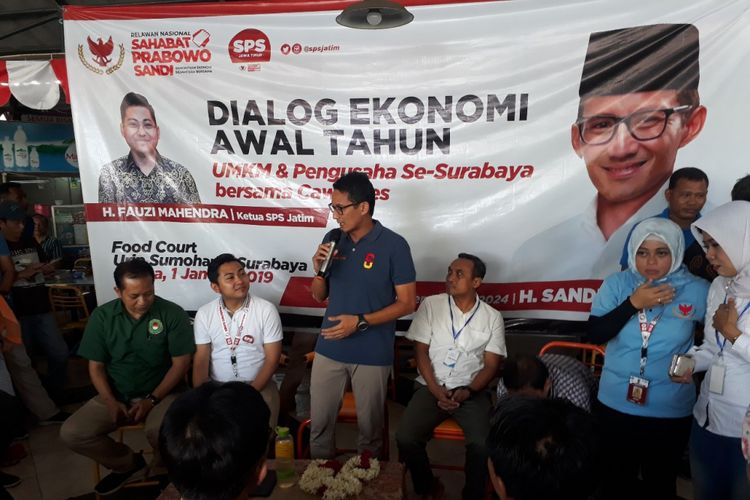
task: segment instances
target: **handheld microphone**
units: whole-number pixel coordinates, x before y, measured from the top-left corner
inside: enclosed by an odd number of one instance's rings
[[[321,265],[319,270],[316,276],[324,277],[328,272],[333,262],[333,258],[336,248],[343,233],[340,229],[336,228],[331,233],[331,238],[328,243],[329,243],[329,252],[327,256]]]

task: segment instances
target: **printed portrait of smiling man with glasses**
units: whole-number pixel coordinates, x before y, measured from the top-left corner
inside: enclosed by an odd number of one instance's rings
[[[626,236],[634,223],[664,208],[664,199],[660,195],[674,168],[678,150],[692,141],[702,131],[707,112],[699,98],[699,37],[697,28],[688,24],[660,24],[591,33],[580,82],[578,115],[570,130],[572,147],[577,155],[584,160],[589,178],[597,191],[596,197],[584,213],[536,235],[521,246],[514,256],[513,272],[518,281],[569,279],[602,277],[619,270],[619,259]],[[554,254],[565,258],[554,260],[549,248],[555,248]]]
[[[154,108],[144,96],[130,91],[124,97],[120,107],[121,120],[120,131],[130,150],[128,154],[103,166],[99,175],[99,203],[159,203],[198,204],[200,200],[196,184],[190,172],[182,165],[159,154],[157,147],[160,136],[160,130],[156,120]]]

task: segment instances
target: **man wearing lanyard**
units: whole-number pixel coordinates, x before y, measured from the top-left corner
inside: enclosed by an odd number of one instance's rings
[[[136,453],[128,446],[111,438],[109,434],[122,425],[144,423],[146,437],[154,450],[158,450],[158,436],[160,424],[167,409],[176,396],[176,389],[184,382],[195,347],[188,314],[179,306],[154,294],[154,268],[142,258],[121,262],[114,270],[115,290],[118,298],[100,306],[92,313],[80,344],[78,355],[89,360],[89,375],[98,394],[67,419],[60,431],[61,438],[73,451],[90,458],[113,471],[94,487],[95,492],[102,496],[114,493],[130,480],[137,479],[148,469],[142,454]],[[157,452],[151,464],[161,465]]]
[[[249,279],[244,266],[234,255],[224,253],[209,262],[207,272],[211,289],[220,296],[200,308],[196,314],[194,328],[196,351],[193,367],[193,382],[196,387],[209,380],[221,382],[239,381],[247,383],[260,392],[271,411],[270,427],[275,427],[278,418],[279,396],[276,385],[272,378],[280,359],[283,334],[279,315],[273,304],[266,300],[249,295]]]
[[[502,357],[506,355],[503,318],[499,312],[478,298],[477,291],[486,273],[486,266],[477,256],[461,253],[450,265],[446,278],[446,293],[427,297],[416,313],[406,337],[414,341],[418,371],[418,386],[402,417],[396,436],[400,458],[411,472],[416,492],[426,498],[435,498],[441,495],[442,486],[432,475],[425,447],[435,427],[449,417],[454,417],[464,432],[466,445],[466,482],[463,492],[463,498],[471,499],[482,498],[487,474],[487,455],[485,443],[489,430],[490,395],[485,390],[488,383],[495,377]]]
[[[311,378],[311,433],[310,446],[312,458],[332,458],[335,454],[335,423],[347,382],[350,378],[356,404],[359,431],[358,452],[367,450],[377,455],[381,450],[387,380],[392,368],[396,320],[413,312],[416,304],[416,273],[408,244],[405,239],[373,219],[376,192],[365,172],[350,172],[334,182],[329,207],[340,229],[328,232],[313,258],[313,269],[317,275],[329,252],[331,239],[336,237],[338,242],[327,275],[314,278],[311,289],[314,300],[328,302],[316,348]]]

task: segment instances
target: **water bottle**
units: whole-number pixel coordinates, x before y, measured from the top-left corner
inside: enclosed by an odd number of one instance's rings
[[[27,167],[29,163],[27,140],[27,136],[22,127],[23,126],[18,125],[14,136],[15,158],[16,167]]]
[[[7,135],[2,142],[2,146],[3,164],[5,168],[11,168],[15,165],[13,144]]]
[[[37,150],[35,147],[31,147],[30,150],[29,157],[29,161],[30,167],[36,169],[40,168],[40,158]]]
[[[296,480],[294,466],[294,449],[293,440],[288,427],[277,427],[276,432],[277,434],[275,442],[275,467],[278,483],[281,488],[288,488],[295,484]]]

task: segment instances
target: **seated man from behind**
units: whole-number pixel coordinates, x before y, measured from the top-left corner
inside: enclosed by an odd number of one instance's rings
[[[503,318],[499,312],[478,298],[477,291],[486,272],[485,264],[476,256],[462,253],[449,266],[446,278],[446,293],[428,297],[422,302],[413,319],[407,338],[414,340],[417,364],[420,375],[417,388],[402,417],[396,436],[400,457],[412,474],[415,492],[426,498],[440,497],[442,486],[432,474],[425,448],[436,426],[450,417],[454,417],[464,432],[466,445],[466,481],[462,497],[469,499],[482,498],[487,474],[485,441],[489,429],[490,395],[484,390],[496,374],[502,356],[506,355]]]
[[[500,500],[586,500],[595,492],[598,473],[598,449],[597,432],[593,417],[581,409],[564,400],[529,397],[518,395],[509,398],[494,414],[488,439],[490,481]]]
[[[272,378],[280,359],[283,334],[279,315],[274,305],[264,299],[249,294],[249,278],[242,263],[231,254],[221,254],[209,263],[207,272],[211,288],[220,296],[200,308],[196,314],[194,327],[196,351],[193,367],[193,382],[196,387],[209,380],[221,382],[239,381],[251,385],[260,392],[271,411],[271,428],[276,426],[279,408],[279,396],[277,387]]]
[[[184,381],[195,347],[188,315],[180,306],[154,295],[154,268],[143,259],[135,259],[118,264],[114,271],[115,291],[118,298],[95,309],[90,317],[78,351],[81,356],[89,360],[89,375],[98,394],[69,418],[61,428],[61,438],[74,451],[90,458],[113,471],[94,487],[99,496],[113,493],[130,480],[137,479],[148,469],[144,458],[126,445],[114,440],[108,435],[121,425],[144,423],[146,436],[153,449],[158,450],[158,430],[165,412],[176,396],[174,392]],[[155,453],[153,464],[158,464],[158,454]]]
[[[731,191],[731,201],[746,201],[750,202],[750,175],[747,175],[737,180]]]
[[[208,382],[195,389],[184,394],[171,406],[164,419],[159,438],[160,449],[171,480],[183,500],[226,500],[247,499],[250,491],[263,480],[266,474],[265,456],[270,435],[268,424],[270,413],[260,394],[248,384],[233,382],[222,384]]]
[[[498,382],[497,392],[498,404],[500,404],[508,394],[522,394],[530,396],[557,398],[565,399],[590,413],[592,400],[597,388],[597,382],[591,370],[581,362],[570,356],[548,353],[539,357],[526,354],[522,354],[509,357],[506,361],[503,368],[503,378]]]

